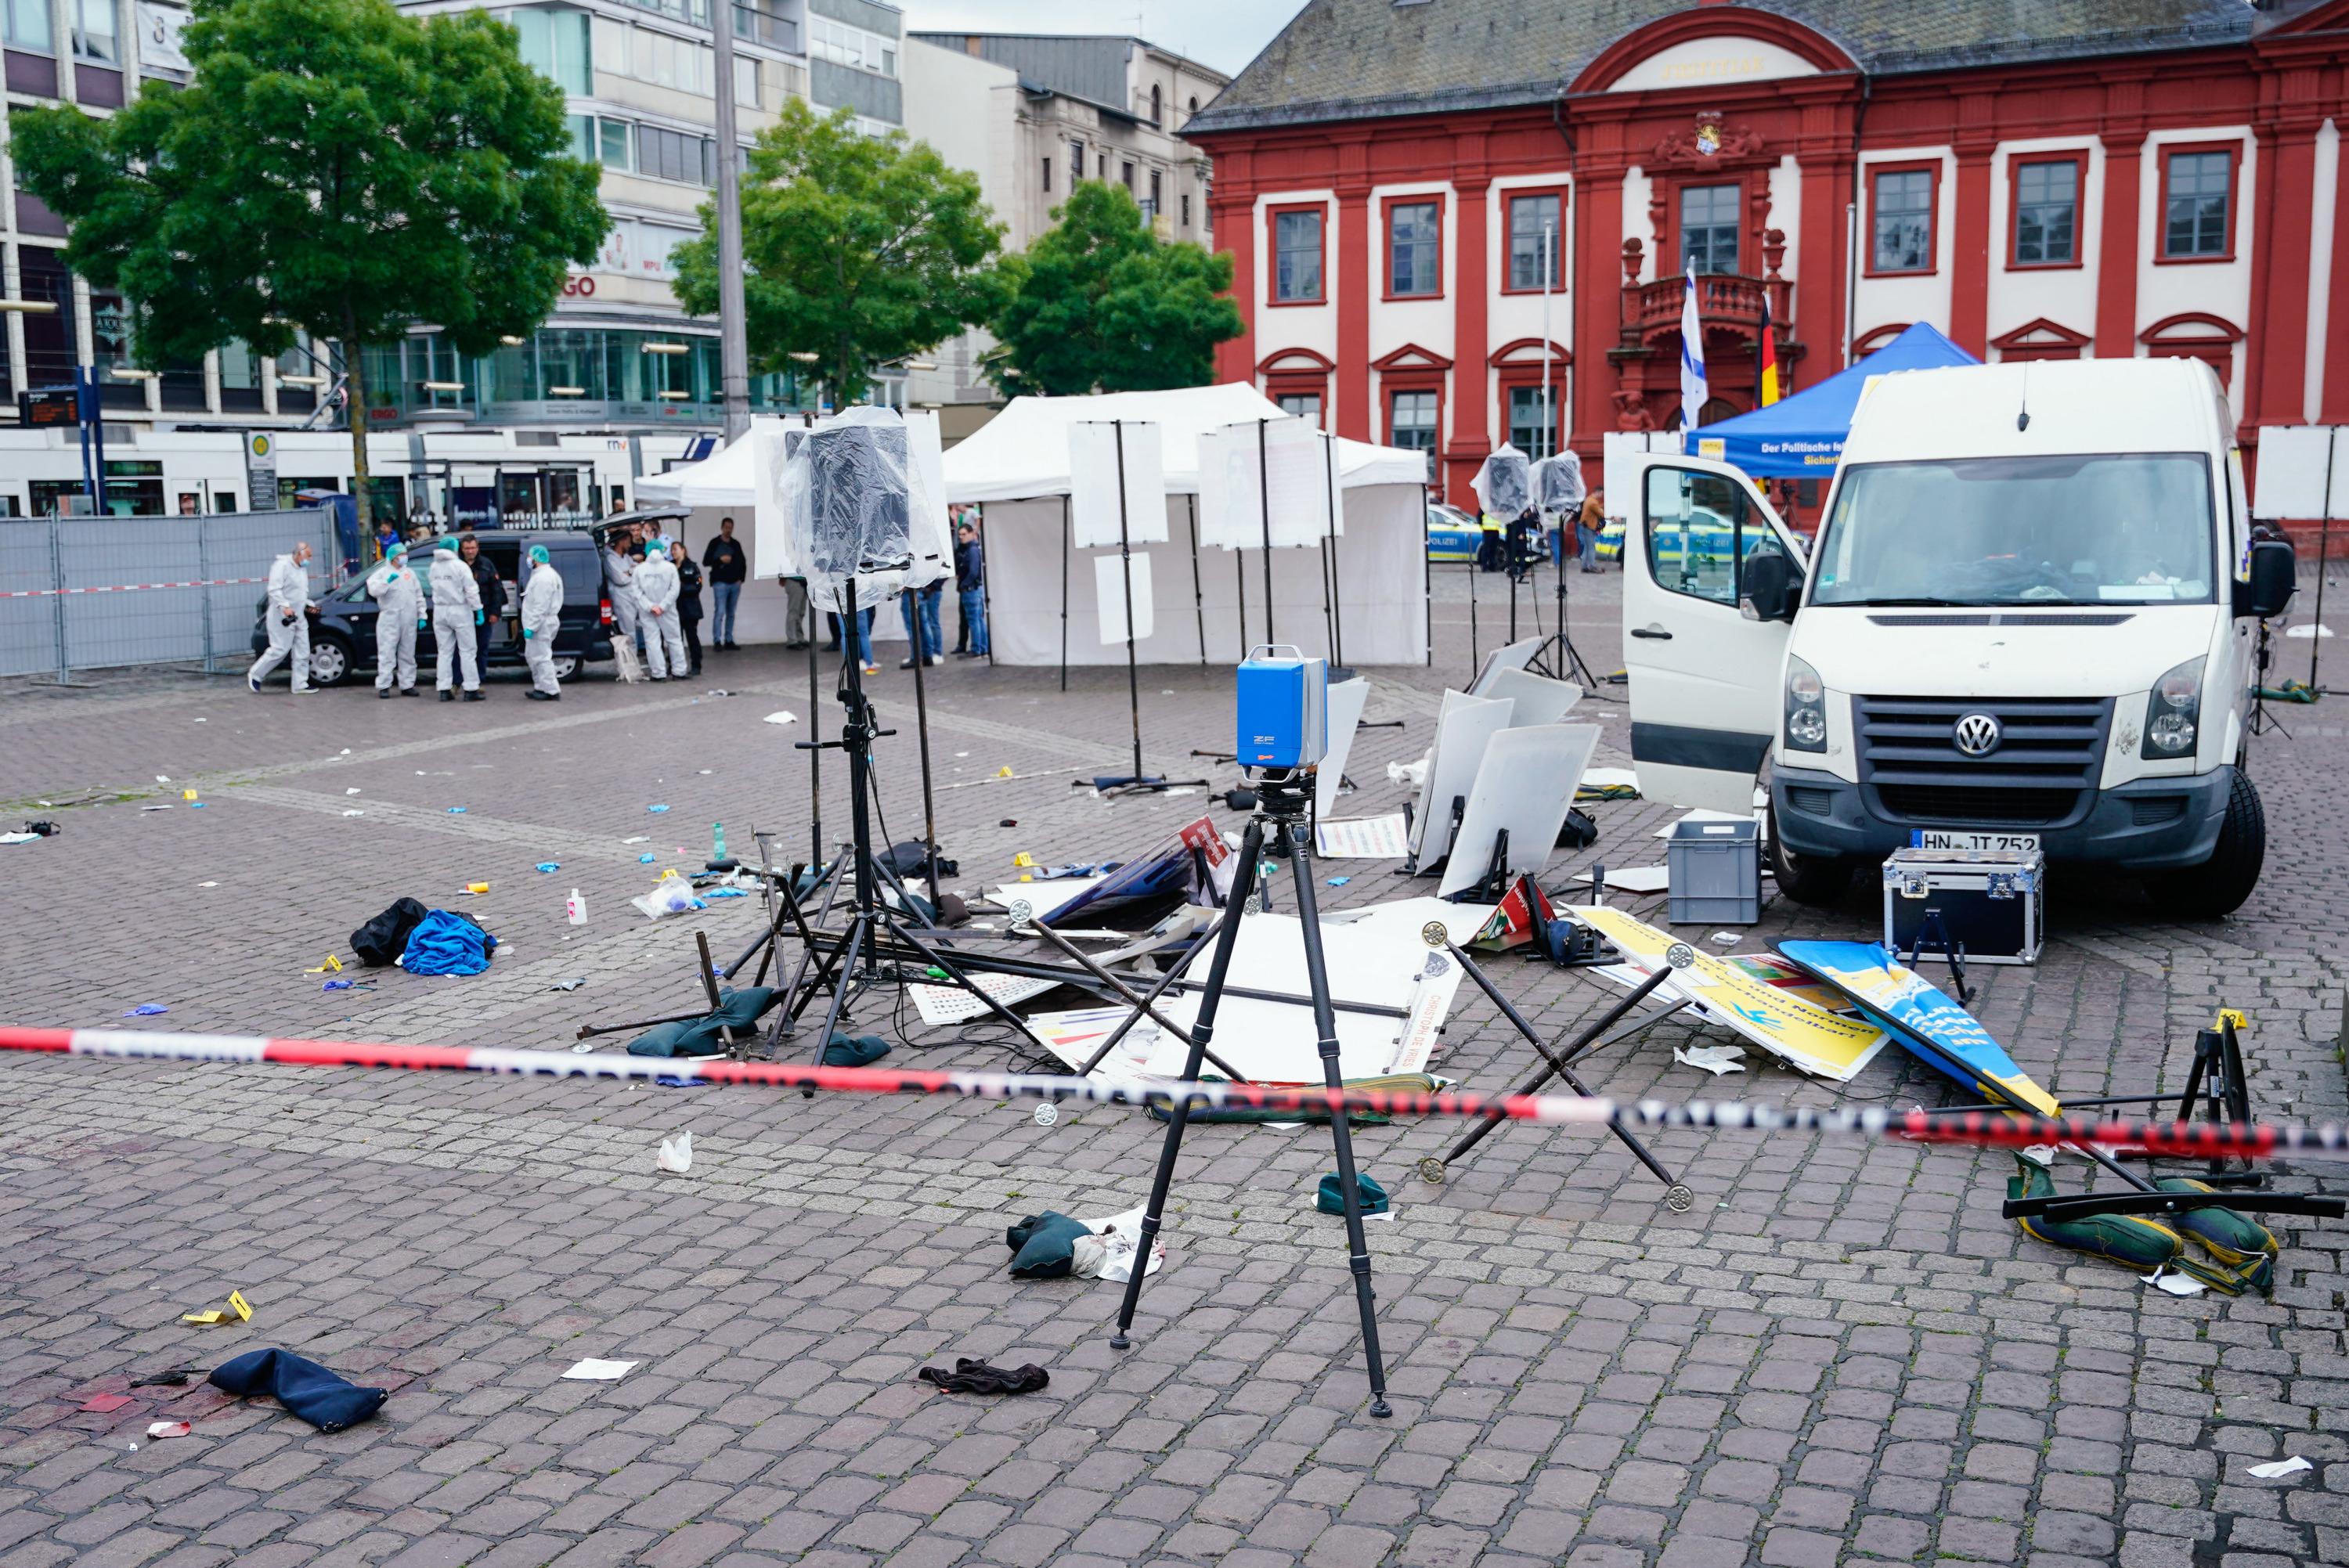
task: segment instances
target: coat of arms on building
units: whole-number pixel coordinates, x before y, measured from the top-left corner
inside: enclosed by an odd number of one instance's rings
[[[1690,129],[1665,136],[1656,145],[1650,161],[1655,165],[1692,164],[1709,160],[1751,158],[1762,152],[1763,137],[1750,129],[1726,127],[1722,110],[1698,111]]]

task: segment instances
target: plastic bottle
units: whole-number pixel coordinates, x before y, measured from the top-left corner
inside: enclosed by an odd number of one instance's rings
[[[569,924],[583,925],[587,923],[587,913],[584,899],[578,889],[573,888],[566,902],[566,915]]]
[[[711,860],[713,864],[726,861],[728,856],[724,830],[722,822],[713,822],[713,847]]]

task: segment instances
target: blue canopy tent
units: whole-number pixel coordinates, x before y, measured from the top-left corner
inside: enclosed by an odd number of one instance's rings
[[[1870,378],[1899,371],[1981,364],[1980,360],[1954,344],[1929,324],[1920,322],[1906,328],[1882,348],[1813,387],[1770,406],[1698,429],[1696,456],[1729,462],[1754,478],[1822,478],[1829,476],[1839,459],[1858,400]]]

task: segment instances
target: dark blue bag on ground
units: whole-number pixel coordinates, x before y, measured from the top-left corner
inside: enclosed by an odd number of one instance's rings
[[[268,1394],[275,1397],[288,1411],[326,1432],[336,1432],[374,1416],[388,1396],[384,1388],[357,1387],[321,1366],[283,1349],[268,1348],[237,1357],[211,1372],[209,1382],[231,1395]]]

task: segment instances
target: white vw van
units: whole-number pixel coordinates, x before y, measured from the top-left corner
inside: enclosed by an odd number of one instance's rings
[[[1888,375],[1862,397],[1815,543],[1806,551],[1739,469],[1698,457],[1643,456],[1625,545],[1624,623],[1634,754],[1643,794],[1682,805],[1744,811],[1767,758],[1774,870],[1782,891],[1808,904],[1837,902],[1858,870],[1906,844],[2043,848],[2051,862],[2091,862],[2141,875],[2155,901],[2176,914],[2212,916],[2239,907],[2257,882],[2265,847],[2261,799],[2242,767],[2256,619],[2285,609],[2295,581],[2290,545],[2252,540],[2232,417],[2214,375],[2197,360],[2111,359],[1961,367]]]

